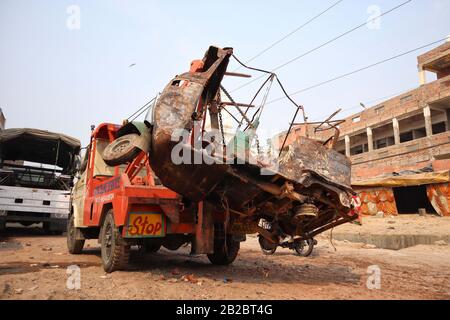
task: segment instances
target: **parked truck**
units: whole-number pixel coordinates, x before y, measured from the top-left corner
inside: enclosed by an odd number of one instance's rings
[[[128,164],[114,166],[106,164],[102,156],[105,152],[114,153],[129,152],[137,149],[123,142],[127,135],[114,145],[112,149],[107,147],[120,135],[121,126],[113,124],[101,124],[92,133],[90,145],[82,162],[79,178],[73,189],[71,212],[68,222],[67,243],[70,254],[81,254],[86,239],[98,239],[101,244],[101,255],[104,271],[111,272],[127,268],[131,246],[139,246],[147,252],[156,252],[163,246],[170,250],[176,250],[185,244],[192,244],[192,252],[198,254],[207,254],[213,264],[229,264],[236,258],[242,238],[228,239],[226,250],[221,246],[222,241],[217,230],[214,235],[213,224],[219,226],[225,224],[221,218],[214,218],[211,206],[206,205],[202,202],[191,202],[161,184],[149,164],[149,156],[147,152],[141,151],[134,155]],[[137,130],[136,123],[125,129]],[[135,143],[139,144],[140,136],[133,136]],[[141,127],[143,137],[149,128]],[[210,247],[214,242],[216,247]]]
[[[70,196],[80,150],[80,143],[77,139],[61,134],[35,129],[8,129],[0,131],[0,229],[4,230],[7,222],[19,223],[25,227],[35,223],[42,223],[46,232],[54,234],[61,234],[65,231],[70,208]]]
[[[357,208],[353,200],[355,195],[350,186],[350,160],[333,149],[340,133],[337,125],[323,124],[336,132],[328,141],[321,142],[304,137],[287,146],[282,146],[274,166],[248,158],[250,142],[258,125],[260,107],[252,118],[240,108],[252,109],[252,104],[236,103],[223,86],[222,81],[225,76],[247,76],[227,72],[229,58],[234,57],[233,49],[210,47],[203,59],[193,61],[189,72],[180,75],[171,80],[160,96],[156,98],[143,122],[127,122],[123,125],[103,124],[94,129],[79,180],[73,189],[72,210],[69,220],[67,240],[69,251],[74,254],[81,253],[86,239],[99,239],[104,270],[108,272],[126,268],[131,247],[136,244],[148,251],[157,251],[162,246],[174,251],[189,243],[193,254],[206,254],[212,263],[225,265],[233,262],[246,235],[258,233],[268,244],[277,245],[289,237],[292,242],[302,243],[325,231],[358,218]],[[223,130],[222,112],[231,112],[226,108],[236,108],[242,116],[240,126],[245,119],[246,129],[238,131],[232,141],[226,141]],[[216,135],[207,139],[206,121],[209,114],[210,130]],[[274,80],[277,76],[267,71],[269,77],[266,83]],[[227,96],[226,101],[221,98],[222,94]]]

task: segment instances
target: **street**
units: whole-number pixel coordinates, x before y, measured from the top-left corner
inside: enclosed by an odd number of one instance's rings
[[[318,244],[311,257],[303,258],[286,249],[279,249],[274,256],[266,256],[261,253],[256,237],[250,237],[242,244],[240,253],[234,264],[228,267],[221,267],[210,265],[205,256],[189,256],[189,247],[172,252],[162,248],[158,253],[141,255],[137,248],[133,251],[129,270],[106,275],[101,266],[100,253],[97,241],[87,241],[83,255],[68,255],[64,236],[46,236],[38,229],[11,228],[0,240],[0,299],[209,299],[280,299],[284,300],[311,299],[450,299],[450,246],[441,244],[416,246],[397,251],[373,248],[375,246],[333,240],[331,244],[328,233],[317,238]],[[78,274],[80,282],[70,280]],[[380,281],[377,285],[377,275]]]

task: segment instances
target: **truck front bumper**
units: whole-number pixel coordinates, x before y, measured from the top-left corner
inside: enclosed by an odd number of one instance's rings
[[[0,219],[1,221],[10,222],[22,222],[22,221],[39,223],[41,222],[45,222],[66,224],[67,222],[68,216],[63,214],[53,214],[49,217],[41,216],[25,215],[22,213],[18,214],[13,212],[13,213],[9,212],[4,214],[0,211]]]

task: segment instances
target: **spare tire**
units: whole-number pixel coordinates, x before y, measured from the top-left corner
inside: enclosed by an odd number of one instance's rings
[[[137,134],[128,134],[117,139],[108,145],[103,152],[102,157],[105,163],[109,166],[116,166],[128,163],[132,161],[141,151],[138,147],[135,146],[135,141],[141,137]]]

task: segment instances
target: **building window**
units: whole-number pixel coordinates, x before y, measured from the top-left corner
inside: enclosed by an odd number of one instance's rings
[[[413,96],[411,95],[407,95],[409,96],[402,97],[400,100],[401,103],[404,103],[412,100]]]
[[[353,124],[354,123],[357,123],[361,121],[361,117],[359,116],[355,117],[352,119]]]
[[[410,132],[402,133],[400,136],[400,142],[402,143],[410,141],[414,140],[413,139],[413,135],[412,131],[408,131]]]
[[[446,127],[445,122],[441,122],[441,123],[434,124],[432,127],[433,134],[438,134],[446,132]]]
[[[387,147],[388,146],[387,143],[387,138],[382,138],[384,139],[377,140],[376,143],[376,149],[382,149]]]
[[[383,106],[381,106],[375,109],[375,111],[376,115],[380,115],[385,111],[385,107]]]
[[[364,153],[363,145],[361,145],[356,147],[355,147],[351,149],[351,155],[353,155],[351,156],[360,154]]]
[[[413,138],[414,140],[423,138],[427,136],[426,131],[426,129],[424,128],[419,128],[421,129],[417,129],[413,130]]]

